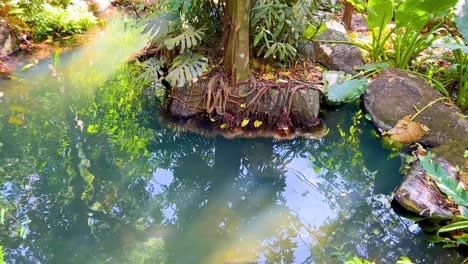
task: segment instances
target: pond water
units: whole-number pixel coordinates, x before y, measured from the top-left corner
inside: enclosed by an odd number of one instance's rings
[[[123,66],[131,53],[140,50],[147,40],[116,19],[87,46],[62,55],[57,52],[55,57],[15,73],[15,79],[0,81],[0,203],[3,221],[0,225],[0,241],[8,263],[338,263],[350,256],[360,256],[381,263],[393,263],[404,254],[417,263],[462,263],[462,258],[456,251],[435,246],[425,240],[417,225],[395,214],[390,205],[390,194],[401,179],[398,158],[389,159],[390,152],[383,149],[370,124],[358,112],[359,107],[351,105],[324,111],[322,115],[330,133],[323,139],[299,139],[288,141],[269,139],[227,139],[193,134],[176,127],[169,128],[160,126],[154,110],[153,90],[139,87],[134,67]]]

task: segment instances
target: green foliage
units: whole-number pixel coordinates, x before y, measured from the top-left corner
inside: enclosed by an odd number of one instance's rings
[[[22,0],[13,5],[9,15],[17,17],[24,23],[30,27],[30,30],[36,40],[44,40],[50,36],[55,37],[61,37],[85,32],[89,28],[97,23],[96,17],[92,13],[87,11],[85,8],[73,5],[69,5],[65,7],[66,2],[60,3],[57,5],[50,4],[45,1],[38,0],[30,1]]]
[[[403,256],[395,263],[398,264],[413,264],[413,263],[410,258],[406,257],[407,256]]]
[[[350,102],[354,101],[360,97],[367,90],[368,84],[367,78],[353,79],[348,75],[343,72],[327,71],[323,73],[324,92],[327,98],[330,102],[337,103]]]
[[[301,42],[312,37],[324,29],[317,21],[316,10],[316,1],[308,0],[299,0],[295,1],[281,0],[275,0],[271,1],[263,0],[255,0],[251,12],[251,39],[253,39],[253,46],[256,50],[257,57],[270,58],[283,62],[287,62],[297,57],[297,51]]]
[[[444,193],[457,204],[464,206],[468,206],[468,191],[466,191],[462,185],[457,184],[454,180],[450,179],[447,173],[438,163],[431,159],[432,155],[429,153],[424,157],[419,157],[422,166],[425,171],[435,182],[440,190]]]
[[[0,264],[6,264],[6,263],[4,259],[4,255],[3,248],[4,247],[0,246]]]
[[[186,83],[196,79],[203,74],[207,67],[208,63],[208,59],[199,53],[193,52],[194,48],[201,44],[206,28],[203,27],[196,30],[190,26],[183,27],[180,19],[176,14],[167,12],[159,12],[150,15],[138,25],[144,26],[143,33],[150,33],[153,44],[159,48],[169,51],[174,51],[178,48],[178,55],[172,60],[163,56],[158,59],[150,59],[150,61],[141,64],[143,72],[139,79],[153,80],[160,83],[162,75],[161,68],[166,62],[170,67],[166,79],[173,86],[182,86]]]
[[[144,156],[148,154],[147,147],[151,133],[149,129],[137,123],[138,117],[142,115],[144,102],[142,102],[144,87],[149,84],[142,81],[139,77],[139,67],[131,65],[120,68],[115,72],[112,78],[99,88],[89,107],[77,112],[88,125],[87,132],[93,135],[100,136],[105,135],[113,146],[117,148],[115,151],[120,151],[128,153],[130,161],[139,156]],[[86,172],[86,166],[80,166],[80,173],[89,185],[92,184],[92,175]]]
[[[434,0],[423,1],[417,0],[407,0],[398,6],[395,2],[386,0],[369,0],[367,7],[368,16],[366,22],[371,29],[372,43],[358,43],[357,45],[367,51],[372,61],[380,61],[393,60],[395,67],[408,69],[416,57],[423,51],[430,47],[436,39],[440,38],[441,34],[437,34],[441,27],[443,22],[440,18],[457,3],[457,0],[442,1]],[[438,21],[426,31],[424,27],[429,21]],[[394,26],[389,26],[392,20],[396,21]]]
[[[164,240],[156,238],[151,238],[144,242],[137,244],[134,248],[129,249],[124,252],[126,263],[139,264],[146,264],[157,263],[162,264],[167,263],[168,259],[168,253],[165,249],[165,245]]]
[[[354,257],[350,259],[343,263],[346,264],[373,264],[376,262],[372,262],[368,260],[362,259],[355,257]]]
[[[176,86],[181,87],[186,83],[191,81],[199,76],[201,76],[206,69],[208,63],[208,59],[201,55],[197,53],[186,52],[177,56],[172,65],[166,78],[172,86]]]
[[[164,44],[168,50],[172,50],[177,46],[181,47],[180,48],[180,52],[182,53],[187,49],[191,49],[191,48],[199,45],[202,39],[204,34],[205,28],[201,28],[197,30],[195,30],[191,27],[187,27],[189,28],[184,28],[181,33],[174,37],[165,39]]]

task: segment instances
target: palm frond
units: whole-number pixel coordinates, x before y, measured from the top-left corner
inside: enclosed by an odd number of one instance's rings
[[[182,53],[184,52],[186,48],[189,49],[198,45],[201,41],[204,35],[205,27],[203,27],[197,30],[195,30],[191,27],[187,27],[189,28],[184,29],[180,34],[172,38],[164,39],[164,43],[167,49],[171,50],[175,48],[173,47],[180,46],[181,50],[179,51]]]
[[[173,87],[177,85],[178,87],[182,87],[186,83],[195,79],[202,75],[206,69],[208,64],[208,59],[202,55],[197,53],[188,52],[184,52],[176,57],[170,69],[166,79]]]
[[[160,82],[160,78],[164,75],[162,68],[165,64],[166,60],[163,56],[161,59],[151,58],[139,64],[139,67],[140,65],[142,71],[138,78],[140,82],[141,81]]]
[[[180,20],[178,15],[174,13],[161,12],[157,12],[149,15],[144,19],[137,24],[138,27],[144,27],[142,34],[146,34],[148,33],[151,35],[149,37],[155,42],[163,38],[168,34],[176,29],[178,24],[180,24]]]

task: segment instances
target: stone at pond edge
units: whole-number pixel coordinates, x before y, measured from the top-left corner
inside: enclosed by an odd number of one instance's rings
[[[363,61],[360,50],[355,46],[347,44],[326,43],[322,42],[315,42],[315,61],[321,63],[330,70],[343,71],[353,75],[357,73],[354,69],[354,67],[363,65]],[[315,40],[344,41],[352,41],[347,35],[345,28],[338,22],[334,21],[327,22],[327,30],[315,37]]]
[[[170,105],[169,110],[172,116],[185,119],[193,117],[204,112],[202,108],[204,106],[200,96],[198,96],[202,94],[202,88],[198,85],[185,84],[183,87],[173,87],[174,96],[179,99],[173,99]],[[183,102],[190,102],[186,103]]]
[[[9,56],[12,53],[18,50],[19,48],[19,43],[20,45],[18,38],[16,34],[11,28],[4,26],[0,26],[0,58]]]
[[[294,97],[290,98],[291,93],[275,89],[271,89],[259,97],[258,104],[254,106],[255,112],[252,114],[257,114],[260,116],[266,116],[279,115],[290,107],[290,117],[294,125],[301,127],[310,128],[319,124],[318,118],[320,107],[320,92],[315,89],[308,88],[306,89],[299,89],[294,93]],[[173,117],[177,118],[188,119],[204,113],[206,113],[206,99],[203,98],[203,89],[206,89],[206,83],[202,82],[198,82],[193,84],[187,84],[182,87],[173,87],[169,108],[169,114]],[[238,112],[243,110],[237,105],[228,102],[226,109],[230,112]],[[257,95],[253,93],[249,95],[246,101],[238,101],[239,105],[247,102]],[[248,91],[251,87],[244,87]]]
[[[425,217],[434,216],[454,216],[453,212],[448,207],[446,203],[447,197],[441,193],[436,184],[431,180],[426,177],[426,174],[418,159],[409,169],[403,181],[397,189],[394,196],[395,200],[407,210],[409,211]],[[451,179],[456,180],[456,169],[448,162],[442,159],[435,159],[439,164],[448,174]]]
[[[400,69],[390,69],[381,73],[369,86],[364,97],[364,105],[367,111],[372,117],[372,121],[381,131],[391,129],[399,120],[408,115],[413,115],[417,112],[414,108],[421,109],[425,106],[441,96],[433,87],[422,78]],[[457,108],[453,106],[448,106],[442,102],[438,102],[425,110],[414,120],[428,127],[430,130],[429,134],[423,137],[419,142],[427,146],[434,147],[444,144],[445,142],[456,141],[464,148],[468,148],[468,120],[460,117],[461,111]]]
[[[303,126],[308,127],[312,127],[317,125],[317,118],[319,113],[320,107],[320,94],[317,90],[309,89],[304,89],[302,90],[298,90],[295,95],[293,101],[293,105],[290,113],[293,120]]]

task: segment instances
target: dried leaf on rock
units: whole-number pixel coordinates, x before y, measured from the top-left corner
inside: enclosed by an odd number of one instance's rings
[[[399,120],[395,126],[390,130],[381,134],[385,135],[389,135],[391,140],[396,141],[405,145],[409,145],[418,141],[423,137],[429,133],[429,128],[424,125],[417,122],[411,120],[411,116],[405,116],[403,119]]]

